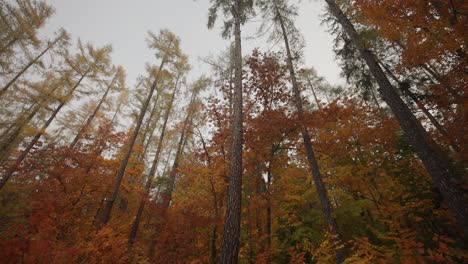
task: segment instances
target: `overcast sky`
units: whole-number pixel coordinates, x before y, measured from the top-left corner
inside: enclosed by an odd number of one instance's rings
[[[191,80],[208,71],[208,66],[200,62],[198,58],[217,54],[227,48],[230,43],[220,37],[220,26],[212,30],[208,30],[206,26],[209,1],[205,0],[59,0],[48,0],[57,9],[55,14],[46,26],[46,31],[50,32],[62,27],[68,31],[75,41],[78,37],[84,42],[90,42],[96,45],[112,44],[113,48],[112,58],[114,63],[126,67],[128,84],[133,84],[137,76],[144,73],[144,66],[146,62],[154,63],[155,59],[151,51],[147,48],[145,39],[149,30],[157,33],[159,29],[167,28],[180,37],[182,51],[189,55],[193,70],[190,76]],[[321,25],[321,15],[324,10],[323,1],[311,1],[303,0],[300,4],[300,14],[296,21],[298,26],[306,40],[305,59],[306,65],[313,67],[332,84],[344,83],[339,76],[339,70],[332,51],[332,36],[327,31],[326,25]],[[259,23],[254,21],[247,24],[243,27],[243,55],[249,54],[253,48],[258,47],[265,51],[272,47],[274,43],[265,43],[264,39],[251,39]]]

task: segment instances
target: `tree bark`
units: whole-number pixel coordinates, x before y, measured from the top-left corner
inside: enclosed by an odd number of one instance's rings
[[[322,208],[322,211],[327,228],[334,238],[334,242],[338,248],[335,250],[336,262],[340,263],[344,260],[345,256],[344,248],[342,247],[342,243],[339,237],[338,227],[333,217],[332,212],[333,211],[326,188],[323,181],[311,142],[310,135],[304,123],[304,114],[299,86],[297,82],[288,37],[282,16],[277,5],[275,4],[277,16],[280,24],[285,44],[287,59],[287,64],[289,71],[292,84],[296,107],[298,115],[302,128],[301,132],[303,139],[307,157],[313,178]]]
[[[330,8],[330,10],[345,30],[358,49],[380,87],[379,91],[384,101],[388,104],[410,142],[416,151],[433,180],[433,181],[445,200],[447,205],[453,212],[457,220],[459,227],[463,230],[466,239],[468,232],[468,202],[459,186],[458,180],[463,179],[463,173],[457,171],[446,156],[435,142],[431,138],[407,106],[400,97],[385,75],[373,53],[364,46],[357,31],[349,20],[334,0],[325,0]]]
[[[220,262],[224,264],[229,263],[238,263],[238,259],[240,239],[241,202],[242,194],[242,173],[243,169],[242,162],[242,141],[243,136],[242,105],[242,69],[241,36],[241,0],[236,0],[233,7],[234,27],[235,44],[234,53],[235,75],[235,80],[233,102],[232,136],[231,157],[231,163],[229,183],[227,199],[227,206],[223,233],[221,254]]]

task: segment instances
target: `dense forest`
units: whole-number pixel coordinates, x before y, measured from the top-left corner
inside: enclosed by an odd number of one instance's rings
[[[307,46],[295,22],[298,15],[298,2],[291,0],[210,0],[210,8],[203,15],[208,28],[215,30],[230,43],[223,53],[202,60],[211,69],[197,78],[187,78],[194,67],[181,47],[181,39],[169,29],[151,29],[146,37],[148,49],[154,54],[137,80],[126,80],[126,68],[113,63],[112,45],[100,46],[76,40],[63,28],[47,36],[41,33],[55,9],[45,0],[0,0],[0,263],[468,263],[468,251],[467,108],[468,66],[468,2],[461,0],[322,0],[326,7],[322,20],[334,38],[333,50],[345,81],[344,85],[333,85],[303,61],[303,50]],[[251,18],[263,21],[257,31],[279,47],[273,50],[242,50],[243,28]]]

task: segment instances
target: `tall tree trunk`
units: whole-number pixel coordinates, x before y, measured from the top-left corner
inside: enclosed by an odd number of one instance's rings
[[[117,78],[118,74],[117,72],[116,74],[109,85],[108,85],[106,90],[102,97],[101,98],[98,104],[91,115],[87,119],[85,124],[81,127],[79,131],[70,145],[69,149],[73,149],[83,135],[87,130],[91,124],[91,123],[96,116],[100,109],[108,94],[111,89],[113,84]]]
[[[195,101],[197,92],[193,91],[190,102],[187,110],[187,114],[185,119],[183,123],[183,126],[178,145],[171,170],[170,170],[168,187],[162,194],[161,200],[162,198],[161,206],[162,208],[161,213],[161,217],[163,220],[163,225],[167,224],[166,223],[167,217],[167,211],[169,207],[172,198],[172,194],[175,186],[175,180],[177,173],[180,158],[183,153],[186,140],[186,136],[190,129],[190,125],[192,122],[193,112],[193,108]],[[150,246],[150,256],[153,256],[155,254],[157,243],[157,239],[152,239]],[[153,235],[157,237],[157,234]]]
[[[173,165],[169,176],[169,180],[168,189],[164,193],[162,199],[163,200],[162,204],[164,214],[168,208],[172,198],[172,194],[175,186],[175,180],[179,164],[180,158],[183,153],[186,140],[186,136],[189,132],[193,114],[193,108],[195,101],[196,96],[196,92],[193,92],[190,103],[187,110],[187,114],[183,124],[182,130],[178,144],[176,155],[175,154]]]
[[[318,99],[314,88],[309,77],[306,77],[308,84],[312,92],[314,99],[319,110],[323,110],[322,109],[321,105]]]
[[[413,147],[416,151],[433,180],[435,185],[443,196],[448,206],[455,214],[458,224],[464,233],[466,239],[468,235],[468,203],[463,191],[464,190],[460,190],[460,184],[456,182],[462,178],[462,173],[458,173],[444,153],[440,149],[438,145],[434,142],[410,110],[400,97],[385,75],[373,53],[364,46],[357,31],[349,20],[334,0],[325,0],[328,4],[332,12],[359,50],[361,55],[366,62],[369,68],[380,87],[381,96],[391,109]]]
[[[117,116],[120,111],[122,103],[122,100],[117,107],[111,120],[107,126],[104,133],[104,138],[107,138],[111,131],[115,120],[116,120]],[[99,225],[99,216],[101,213],[103,204],[105,200],[105,194],[100,201],[100,202],[92,221],[93,225],[97,228]],[[98,149],[97,148],[94,154],[96,158],[100,156],[105,149],[104,144],[101,144]],[[91,162],[88,166],[86,170],[85,175],[89,175],[89,174],[94,167],[95,163],[96,162]]]
[[[409,87],[401,87],[403,92],[407,94],[411,99],[418,107],[428,118],[430,121],[434,126],[445,138],[456,152],[460,152],[461,151],[458,145],[449,137],[448,133],[445,129],[438,121],[430,112],[423,103],[417,97],[413,92],[409,90]],[[402,86],[403,84],[394,73],[390,70],[388,66],[380,62],[380,64],[385,70],[388,74],[398,85]]]
[[[62,101],[39,131],[33,138],[26,148],[22,152],[15,162],[7,171],[0,181],[0,190],[2,189],[14,172],[18,169],[22,162],[26,157],[34,146],[39,140],[40,138],[52,122],[63,107],[67,102],[66,100]],[[84,73],[67,95],[67,97],[72,96],[74,92],[79,85],[86,76],[88,72]]]
[[[241,197],[242,199],[242,172],[243,168],[242,163],[243,120],[242,113],[242,71],[241,26],[241,0],[236,0],[233,7],[235,43],[234,52],[235,76],[233,103],[232,136],[231,163],[226,212],[222,242],[221,257],[220,262],[224,264],[227,263],[238,263],[238,258],[240,243]]]
[[[45,50],[44,50],[37,56],[33,59],[19,72],[15,75],[13,79],[8,82],[0,91],[0,97],[15,83],[17,79],[23,75],[31,66],[38,62],[43,55],[48,51],[57,43],[58,43],[62,36],[58,36],[53,42],[49,43]]]
[[[304,114],[299,86],[297,82],[293,64],[293,60],[289,44],[289,41],[283,19],[278,6],[276,6],[277,19],[278,19],[281,27],[286,49],[287,59],[287,64],[289,71],[292,84],[296,107],[298,115],[302,128],[301,132],[303,139],[307,157],[321,205],[324,218],[327,228],[334,238],[334,242],[338,248],[335,250],[336,262],[341,264],[345,257],[344,247],[343,249],[342,243],[339,237],[338,227],[333,217],[332,212],[333,210],[319,168],[311,142],[310,135],[304,123]]]
[[[139,207],[135,218],[132,225],[128,240],[128,244],[132,245],[136,236],[139,226],[141,218],[146,202],[149,197],[153,181],[158,165],[161,152],[166,129],[168,120],[172,109],[175,96],[178,88],[178,84],[180,76],[178,76],[175,84],[174,89],[169,102],[168,103],[167,109],[164,117],[164,121],[158,141],[157,149],[154,157],[150,171],[148,175],[145,187],[145,192],[140,201]],[[151,123],[151,120],[147,121]]]
[[[157,94],[155,100],[154,105],[152,109],[146,125],[144,129],[143,135],[141,137],[141,145],[144,146],[143,151],[138,158],[138,160],[143,160],[145,157],[155,130],[156,128],[157,122],[159,121],[161,112],[158,109],[158,102],[161,94],[161,90],[157,90]],[[157,117],[153,120],[153,116],[157,113]],[[150,128],[152,124],[155,125],[151,128]]]
[[[131,138],[128,146],[126,150],[124,158],[121,163],[119,169],[116,174],[116,178],[112,192],[110,196],[106,201],[105,206],[98,218],[96,226],[98,230],[104,226],[109,221],[113,205],[117,197],[118,193],[125,171],[132,152],[132,150],[138,136],[143,120],[152,97],[157,85],[159,74],[157,75],[155,79],[147,97],[140,111],[137,121],[136,126]],[[158,74],[164,66],[165,62],[165,58],[163,58],[159,67]]]

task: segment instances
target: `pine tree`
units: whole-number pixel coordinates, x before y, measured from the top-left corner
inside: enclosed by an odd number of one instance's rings
[[[221,263],[237,263],[240,245],[241,195],[242,197],[242,147],[243,127],[242,114],[243,110],[242,97],[242,60],[241,37],[241,24],[245,23],[247,17],[251,11],[253,4],[253,0],[213,0],[209,12],[208,23],[208,27],[212,28],[216,20],[218,11],[222,11],[229,19],[224,21],[223,37],[228,37],[232,32],[234,37],[234,67],[235,71],[234,84],[233,109],[232,126],[231,165],[231,172],[229,180],[229,184],[227,202],[227,209],[224,228],[221,256]]]

